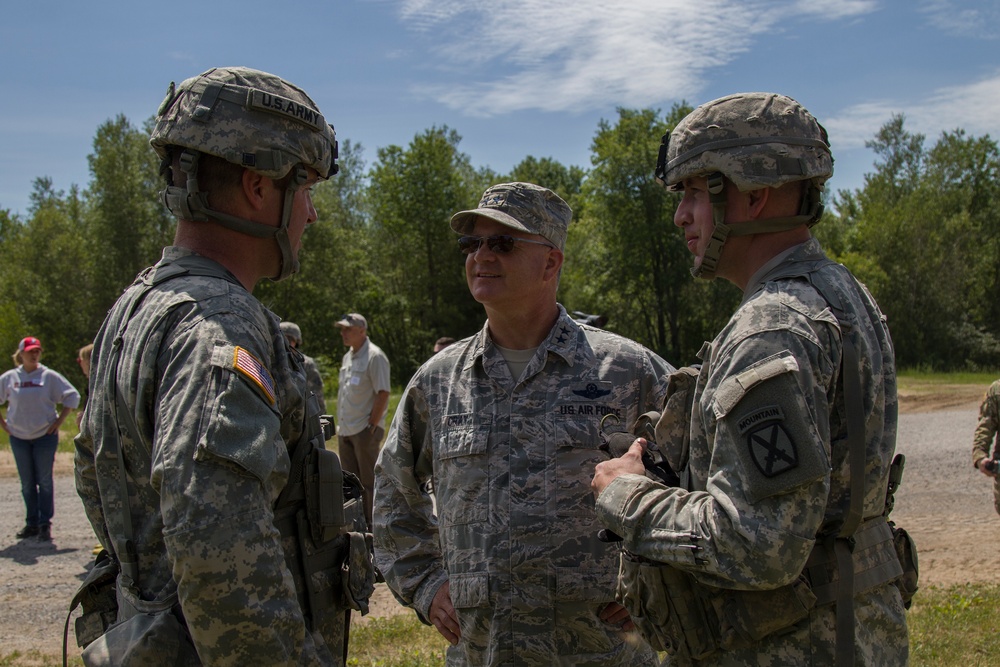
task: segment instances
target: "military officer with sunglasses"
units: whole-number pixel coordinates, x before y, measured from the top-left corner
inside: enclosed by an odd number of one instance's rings
[[[470,293],[486,310],[487,322],[480,332],[441,351],[419,369],[405,390],[376,469],[374,524],[377,564],[397,598],[450,641],[446,664],[504,665],[655,665],[655,654],[634,632],[631,618],[615,600],[618,549],[600,541],[588,482],[595,463],[608,457],[600,448],[600,419],[609,414],[628,424],[662,403],[671,366],[645,347],[615,334],[575,322],[556,299],[567,229],[573,215],[569,206],[550,190],[528,183],[505,183],[488,188],[476,209],[455,213],[450,225],[458,234]]]

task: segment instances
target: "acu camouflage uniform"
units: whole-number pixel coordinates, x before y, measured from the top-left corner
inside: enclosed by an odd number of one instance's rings
[[[608,456],[600,450],[599,424],[604,415],[615,414],[625,424],[662,404],[669,365],[647,349],[619,336],[574,322],[559,305],[559,319],[518,380],[513,377],[485,328],[477,335],[448,347],[420,368],[407,387],[377,465],[374,524],[376,562],[396,597],[427,622],[433,596],[446,580],[460,621],[461,641],[448,649],[447,665],[652,665],[656,655],[635,633],[625,634],[602,622],[597,614],[614,599],[618,560],[616,548],[600,541],[589,483],[595,465]]]
[[[982,458],[991,458],[995,449],[996,440],[1000,431],[1000,380],[996,380],[987,390],[979,409],[979,420],[975,431],[972,458],[973,465],[977,467]],[[1000,476],[994,479],[994,488],[995,508],[1000,514]]]
[[[665,609],[641,608],[662,568],[678,568],[715,593],[720,620],[735,609],[726,591],[764,592],[793,583],[803,574],[819,535],[835,535],[849,510],[849,468],[844,387],[842,379],[843,336],[852,336],[861,361],[866,476],[863,517],[867,522],[884,514],[887,478],[895,444],[897,413],[894,355],[882,315],[871,297],[844,268],[827,259],[815,238],[774,258],[749,282],[742,305],[716,339],[703,347],[690,417],[686,488],[671,488],[636,475],[617,477],[598,498],[597,511],[602,523],[622,536],[629,555],[623,556],[623,593],[638,624],[644,614],[662,619]],[[808,609],[800,622],[756,641],[730,637],[735,646],[697,660],[676,655],[671,664],[722,665],[835,665],[835,608],[829,604]],[[897,588],[888,582],[854,592],[855,663],[876,666],[907,664],[908,642],[903,604]],[[891,542],[855,551],[855,569],[898,568]],[[853,331],[846,332],[821,294],[836,293]],[[674,414],[672,437],[660,447],[677,449],[686,442]]]
[[[221,266],[181,248],[165,248],[161,262],[143,273],[111,310],[96,339],[93,355],[92,392],[76,448],[77,488],[93,528],[105,547],[125,554],[118,460],[109,443],[119,428],[112,415],[109,362],[117,333],[136,293],[157,279],[157,273],[199,264],[224,277],[181,275],[154,286],[141,302],[124,335],[116,383],[125,406],[119,406],[119,419],[132,420],[140,441],[134,441],[124,427],[120,432],[138,563],[137,591],[144,601],[163,601],[176,592],[184,621],[202,663],[216,665],[341,665],[342,655],[331,655],[321,633],[309,633],[285,555],[295,553],[294,539],[285,546],[274,524],[273,506],[289,475],[289,444],[297,442],[307,416],[306,386],[301,355],[287,346],[277,319]],[[339,647],[343,615],[324,632],[331,646]]]

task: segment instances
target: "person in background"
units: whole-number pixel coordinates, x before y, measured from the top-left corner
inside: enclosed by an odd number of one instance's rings
[[[450,221],[465,259],[466,280],[473,298],[484,306],[487,322],[478,334],[448,347],[425,362],[406,387],[376,470],[375,561],[395,596],[449,641],[447,665],[502,665],[647,666],[656,664],[656,654],[634,632],[628,612],[614,600],[618,550],[601,540],[588,484],[594,464],[608,456],[601,450],[600,423],[608,415],[628,425],[663,402],[670,365],[635,341],[573,321],[556,297],[571,209],[556,193],[537,185],[519,182],[494,185],[486,191],[476,209],[456,213]]]
[[[25,526],[15,535],[19,539],[35,537],[40,541],[51,541],[51,523],[54,513],[53,465],[58,443],[58,431],[68,415],[80,402],[80,394],[64,376],[40,363],[42,345],[37,337],[25,337],[19,344],[13,357],[16,367],[0,375],[0,404],[8,404],[6,419],[0,415],[0,427],[9,434],[11,447],[20,479],[22,495],[26,509]]]
[[[365,510],[368,526],[372,525],[372,511],[375,464],[385,430],[385,423],[390,391],[390,363],[384,352],[368,338],[366,318],[357,313],[350,313],[342,317],[336,324],[348,349],[343,358],[339,374],[337,413],[336,417],[339,452],[344,470],[357,474],[364,487]]]
[[[435,343],[432,351],[436,354],[450,345],[456,342],[455,338],[451,337],[440,337]]]
[[[975,430],[972,454],[972,460],[974,467],[988,477],[994,478],[994,500],[996,512],[1000,513],[1000,481],[996,456],[998,448],[997,441],[1000,430],[1000,379],[990,385],[985,394],[979,409],[979,419]]]
[[[77,362],[86,380],[84,387],[83,399],[77,411],[76,420],[77,428],[79,429],[83,418],[84,412],[89,394],[89,383],[91,364],[91,358],[94,345],[91,343],[81,348],[78,352]]]
[[[289,346],[302,354],[306,374],[308,389],[315,393],[325,412],[324,383],[317,364],[312,357],[305,355],[302,349],[303,340],[300,327],[295,323],[287,321],[281,321],[280,328]]]

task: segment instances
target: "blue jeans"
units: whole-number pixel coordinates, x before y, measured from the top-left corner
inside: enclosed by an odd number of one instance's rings
[[[21,483],[22,496],[26,507],[26,517],[25,522],[27,526],[38,526],[50,524],[54,512],[54,498],[53,475],[54,457],[58,444],[58,433],[53,433],[31,440],[24,440],[10,435],[10,443]]]

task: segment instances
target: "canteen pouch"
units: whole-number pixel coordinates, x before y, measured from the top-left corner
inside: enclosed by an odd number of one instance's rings
[[[893,545],[902,568],[903,574],[893,582],[899,590],[906,610],[910,608],[914,596],[919,587],[918,582],[919,571],[918,567],[917,548],[912,538],[905,529],[899,527],[889,521],[893,537]]]
[[[120,620],[85,648],[82,654],[83,663],[88,667],[171,665],[182,667],[201,665],[197,653],[183,620],[176,593],[161,601],[151,602],[142,600],[126,575],[119,574],[117,584],[119,615]]]
[[[116,621],[118,614],[118,606],[115,583],[119,570],[119,563],[103,548],[96,557],[94,565],[70,603],[70,613],[80,605],[83,613],[75,620],[75,637],[79,647],[85,647],[103,634]]]

